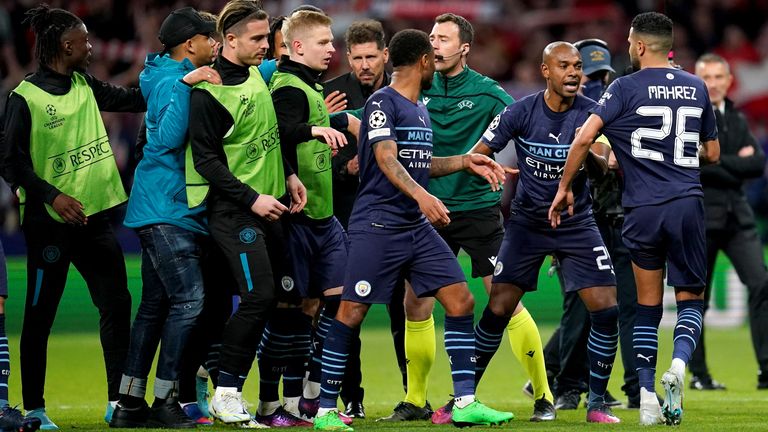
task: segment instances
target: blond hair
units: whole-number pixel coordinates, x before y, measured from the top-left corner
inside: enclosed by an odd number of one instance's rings
[[[307,31],[315,27],[331,27],[333,21],[330,17],[322,13],[305,10],[296,12],[288,17],[283,24],[282,31],[284,39],[290,51],[292,42],[300,38]]]

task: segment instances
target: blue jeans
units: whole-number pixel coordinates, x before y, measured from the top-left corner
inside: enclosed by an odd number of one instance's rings
[[[144,379],[148,376],[158,344],[162,340],[156,373],[156,377],[163,380],[178,381],[181,357],[189,335],[202,309],[204,296],[202,275],[200,263],[202,252],[200,235],[172,225],[156,224],[139,229],[138,233],[142,247],[142,298],[132,327],[129,351],[124,374],[130,377]]]

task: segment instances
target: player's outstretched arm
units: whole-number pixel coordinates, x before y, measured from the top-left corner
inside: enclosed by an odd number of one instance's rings
[[[480,154],[490,156],[494,153],[494,150],[481,140],[480,140],[469,150],[468,154]],[[519,174],[519,170],[520,169],[500,164],[499,164],[503,170],[507,174]]]
[[[569,215],[573,215],[574,198],[571,188],[574,179],[583,163],[586,158],[593,140],[603,126],[603,121],[599,116],[592,114],[584,124],[571,145],[564,169],[564,172],[559,184],[558,191],[549,209],[549,219],[553,228],[560,224],[560,217],[563,210],[568,209]]]
[[[440,226],[446,225],[451,222],[448,216],[449,211],[441,201],[429,193],[414,180],[403,166],[397,159],[397,144],[392,140],[382,140],[373,144],[373,149],[376,160],[379,167],[391,183],[407,196],[417,201],[422,212],[433,225]]]
[[[591,176],[598,178],[602,177],[607,173],[609,168],[608,163],[608,158],[611,151],[610,147],[603,143],[595,141],[597,142],[592,143],[585,162],[585,166]]]
[[[445,157],[433,157],[430,170],[430,177],[438,177],[454,173],[463,169],[471,173],[484,178],[491,186],[492,190],[496,191],[501,189],[505,175],[504,169],[492,159],[485,155],[474,153],[468,153],[468,154]]]
[[[699,159],[706,163],[713,164],[718,162],[720,157],[720,145],[718,139],[702,142],[701,148],[699,154]]]

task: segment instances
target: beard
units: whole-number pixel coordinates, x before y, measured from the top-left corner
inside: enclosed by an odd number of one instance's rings
[[[428,90],[432,88],[433,77],[431,74],[428,78],[422,79],[421,84],[421,89],[424,90]]]

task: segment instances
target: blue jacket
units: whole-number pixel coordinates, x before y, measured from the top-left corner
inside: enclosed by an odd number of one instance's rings
[[[190,210],[187,203],[185,173],[185,149],[187,138],[191,87],[181,81],[182,77],[196,68],[188,59],[178,62],[165,55],[154,53],[147,56],[144,69],[140,75],[140,87],[147,104],[146,121],[146,144],[143,151],[143,157],[137,165],[124,223],[128,227],[135,228],[160,223],[169,224],[198,233],[208,234],[204,205]]]

